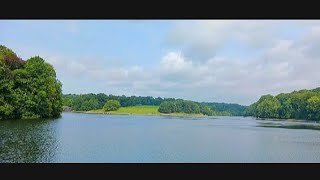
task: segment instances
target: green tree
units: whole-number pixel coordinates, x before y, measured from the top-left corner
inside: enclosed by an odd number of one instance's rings
[[[88,111],[94,109],[98,109],[99,105],[98,100],[93,98],[88,100],[87,100],[82,103],[80,110],[83,111]]]
[[[12,116],[13,114],[14,108],[15,102],[14,104],[15,99],[13,85],[14,87],[13,75],[2,60],[0,60],[0,94],[1,92],[0,101],[0,119],[3,118],[8,118]]]
[[[54,68],[39,57],[33,57],[26,61],[24,61],[20,58],[11,50],[4,46],[0,45],[0,98],[0,119],[13,119],[35,117],[40,117],[42,118],[59,116],[62,110],[62,95],[61,88],[62,84],[57,80]]]
[[[209,107],[204,105],[200,105],[200,112],[205,115],[211,116],[215,115],[215,112]]]
[[[107,111],[113,111],[118,110],[121,106],[119,101],[117,100],[111,100],[107,101],[103,107],[104,110]]]
[[[318,120],[319,122],[320,118],[320,97],[319,95],[317,96],[313,96],[307,100],[307,105],[308,119],[314,120]]]
[[[29,59],[26,63],[23,69],[18,69],[14,71],[16,78],[15,84],[18,100],[18,107],[19,111],[23,117],[36,116],[43,118],[51,117],[55,117],[59,116],[62,111],[62,93],[61,89],[62,85],[60,81],[56,78],[56,74],[54,69],[51,65],[47,63],[40,57],[36,56]]]
[[[282,94],[277,95],[276,97],[279,101],[281,105],[280,104],[279,113],[279,118],[283,118],[285,119],[289,118],[293,116],[293,109],[292,105],[291,98],[290,94],[280,93]]]
[[[257,103],[258,102],[254,103],[249,106],[245,109],[244,114],[246,116],[256,116],[256,111]]]
[[[160,105],[158,111],[161,113],[169,113],[178,112],[177,109],[176,103],[173,101],[163,101]]]
[[[278,118],[278,112],[280,107],[280,103],[276,98],[271,95],[266,95],[264,96],[263,96],[259,99],[257,107],[256,112],[257,117],[264,118]]]

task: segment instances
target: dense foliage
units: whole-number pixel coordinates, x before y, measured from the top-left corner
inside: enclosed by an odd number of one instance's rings
[[[83,94],[79,95],[71,94],[63,95],[63,102],[65,106],[70,106],[73,110],[78,111],[86,111],[93,110],[102,109],[106,102],[110,100],[116,100],[120,102],[121,107],[135,106],[140,105],[151,105],[158,106],[163,100],[162,98],[158,97],[159,98],[154,98],[149,96],[147,97],[135,96],[127,97],[123,95],[121,96],[108,95],[101,93],[97,94],[93,94],[92,93],[88,94]]]
[[[159,112],[164,113],[186,113],[191,114],[189,113],[197,114],[201,113],[202,114],[210,116],[217,115],[227,115],[225,116],[231,115],[231,113],[226,111],[221,111],[223,112],[217,111],[212,107],[210,107],[204,104],[186,100],[178,99],[176,100],[173,99],[164,101],[160,104],[159,111]]]
[[[175,107],[171,107],[174,109],[169,110],[169,108],[163,106],[167,104],[166,103],[161,106],[161,111],[165,113],[166,112],[186,112],[198,113],[198,112],[209,115],[242,115],[246,107],[237,104],[215,103],[195,103],[198,105],[194,105],[192,101],[185,101],[180,99],[170,98],[162,98],[160,97],[154,98],[150,96],[145,97],[137,96],[132,96],[128,97],[123,95],[122,96],[108,95],[102,93],[96,94],[83,94],[79,95],[73,94],[69,94],[63,95],[63,104],[70,107],[76,111],[86,111],[93,110],[102,109],[106,102],[110,100],[119,100],[121,107],[135,106],[144,105],[151,106],[149,105],[158,106],[164,102],[171,101],[177,101],[178,107],[187,107],[183,110],[175,110],[174,111]],[[169,106],[173,106],[173,105],[169,103]]]
[[[261,118],[273,118],[290,119],[288,118],[297,119],[315,120],[320,121],[320,88],[310,90],[306,90],[294,91],[290,93],[281,93],[274,97],[271,95],[266,95],[262,96],[259,100],[248,107],[245,111],[245,116],[253,116]]]
[[[233,115],[234,116],[241,116],[243,115],[246,108],[246,106],[241,105],[237,104],[221,103],[212,102],[208,103],[207,102],[203,103],[200,103],[206,106],[212,107],[214,109],[218,112],[227,112]]]
[[[56,79],[56,74],[54,69],[51,65],[47,63],[41,58],[37,56],[24,61],[20,58],[11,50],[4,46],[0,46],[0,94],[1,92],[0,101],[0,119],[9,119],[32,118],[43,118],[59,116],[62,110],[62,93],[61,88],[62,84]]]
[[[107,101],[103,107],[104,111],[114,111],[118,110],[121,106],[118,100],[111,100]]]

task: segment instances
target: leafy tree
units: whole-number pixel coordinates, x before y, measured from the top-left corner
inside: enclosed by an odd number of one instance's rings
[[[305,90],[294,91],[290,93],[283,93],[279,94],[274,98],[270,95],[263,96],[255,103],[246,108],[245,115],[260,117],[270,118],[274,118],[276,117],[286,119],[290,118],[299,119],[304,119],[309,120],[307,119],[315,120],[319,121],[320,119],[319,112],[320,114],[320,105],[319,107],[318,102],[320,95],[320,88],[309,90]],[[276,112],[278,108],[278,114]]]
[[[1,92],[0,100],[0,119],[27,118],[33,117],[40,118],[54,117],[59,116],[62,110],[62,94],[61,87],[62,85],[58,79],[56,79],[56,74],[54,69],[51,65],[47,63],[41,58],[37,56],[31,58],[26,61],[21,60],[13,51],[4,46],[0,46],[0,94]]]
[[[216,114],[213,109],[208,106],[202,105],[200,105],[200,113],[204,114],[205,115],[211,116],[216,115]]]
[[[19,57],[10,49],[2,45],[0,45],[0,61],[1,61],[11,70],[13,70],[22,67],[25,63],[25,61],[24,61]]]
[[[14,108],[15,102],[14,104],[15,100],[13,85],[14,87],[13,75],[9,68],[6,66],[3,60],[0,60],[0,80],[1,78],[0,85],[0,94],[1,92],[0,101],[0,119],[3,118],[8,118],[13,115]]]
[[[114,111],[118,110],[121,106],[119,101],[117,100],[111,100],[107,101],[103,107],[104,110],[107,111]]]
[[[61,89],[62,85],[59,80],[56,79],[56,74],[54,69],[51,65],[47,63],[40,57],[36,56],[29,59],[26,63],[23,69],[19,69],[14,71],[16,76],[16,83],[15,85],[17,93],[18,99],[18,105],[17,107],[22,114],[23,117],[31,115],[38,116],[42,118],[53,117],[59,116],[62,111],[62,93]]]
[[[280,104],[279,113],[279,118],[289,118],[291,117],[293,113],[293,109],[291,99],[289,94],[282,93],[276,96],[276,97],[279,101],[281,105]]]
[[[313,96],[307,100],[307,105],[308,119],[315,120],[320,120],[320,97],[319,95],[317,96]]]
[[[257,111],[256,112],[258,117],[265,118],[278,118],[278,113],[280,106],[280,102],[275,98],[271,95],[267,95],[263,96],[259,99],[257,107]]]
[[[256,116],[256,111],[257,103],[254,103],[252,104],[245,109],[244,115],[247,116]]]
[[[164,101],[160,104],[159,109],[158,111],[162,113],[170,113],[177,112],[177,107],[175,102],[173,101]]]

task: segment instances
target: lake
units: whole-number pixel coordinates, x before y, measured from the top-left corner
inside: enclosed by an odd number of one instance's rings
[[[125,115],[110,115],[67,113],[63,113],[61,118],[50,120],[22,120],[0,121],[0,162],[129,162],[230,162],[320,162],[320,130],[292,128],[278,128],[276,123],[288,126],[294,125],[297,127],[304,123],[287,123],[258,120],[248,117],[181,117],[159,116]]]

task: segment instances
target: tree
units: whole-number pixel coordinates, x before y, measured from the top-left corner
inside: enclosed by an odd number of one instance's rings
[[[60,81],[56,77],[55,69],[43,59],[37,56],[24,61],[20,58],[11,50],[0,44],[0,94],[1,92],[0,101],[0,119],[14,119],[35,117],[36,118],[58,117],[62,111],[62,94]]]
[[[245,109],[244,115],[247,116],[256,116],[256,111],[257,103],[258,102],[254,103],[249,106]]]
[[[13,85],[14,87],[13,75],[9,68],[6,66],[3,60],[0,60],[0,94],[1,92],[0,101],[0,119],[3,118],[8,118],[13,115],[14,108],[15,102],[14,104],[15,99]]]
[[[177,112],[177,110],[176,103],[173,101],[163,101],[160,105],[158,111],[161,113],[170,113]]]
[[[168,99],[170,100],[166,100],[161,103],[158,111],[161,113],[186,113],[190,114],[191,113],[198,114],[200,113],[208,115],[213,115],[215,114],[213,110],[207,106],[203,105],[198,105],[200,104],[192,101],[191,101],[179,99],[176,100],[172,99]]]
[[[1,61],[11,70],[13,70],[22,67],[25,63],[25,61],[24,61],[19,57],[10,49],[2,45],[0,45],[0,61]]]
[[[257,107],[256,112],[257,117],[266,118],[278,118],[278,112],[280,107],[280,103],[276,98],[271,95],[266,95],[264,96],[263,96],[259,99]]]
[[[51,117],[55,117],[59,116],[62,111],[62,91],[61,89],[62,85],[60,81],[56,79],[56,74],[54,69],[51,65],[47,63],[41,57],[37,56],[29,59],[26,63],[23,69],[18,69],[14,71],[16,78],[15,84],[18,100],[18,107],[19,111],[23,117],[36,116],[43,118]]]
[[[279,113],[279,118],[283,118],[286,119],[292,117],[293,113],[292,101],[291,100],[290,94],[280,93],[282,94],[277,95],[276,97],[279,101],[281,105],[280,104]]]
[[[121,106],[119,101],[117,100],[111,100],[107,101],[103,107],[104,110],[107,111],[113,111],[118,110]]]
[[[87,100],[83,102],[81,107],[80,110],[81,111],[88,111],[94,109],[98,109],[99,104],[97,99],[93,98],[88,100]]]
[[[200,105],[200,112],[205,115],[211,116],[215,115],[215,112],[209,107],[204,105]]]
[[[313,96],[307,100],[307,105],[308,119],[314,120],[318,120],[319,122],[320,118],[320,97],[319,95],[317,96]]]
[[[320,88],[314,88],[316,89],[309,90],[303,89],[305,90],[294,91],[290,93],[281,93],[274,97],[270,95],[261,96],[261,98],[255,103],[246,108],[245,115],[253,115],[257,117],[274,118],[279,117],[277,118],[289,119],[287,118],[314,120],[320,120],[320,108],[319,104],[320,92]],[[278,114],[276,112],[278,108]]]

